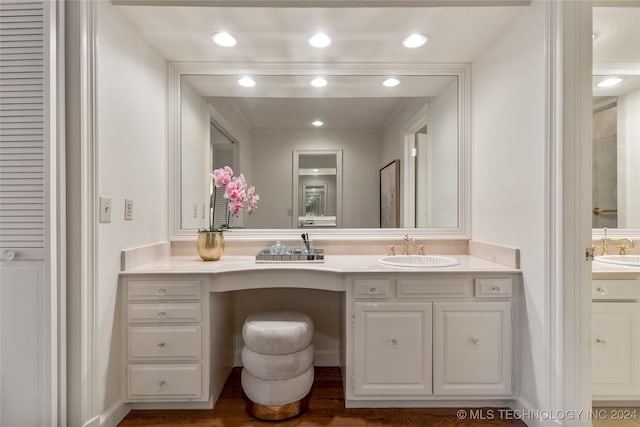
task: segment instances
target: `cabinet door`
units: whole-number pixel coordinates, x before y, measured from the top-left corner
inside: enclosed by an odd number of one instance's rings
[[[511,302],[471,302],[449,303],[434,303],[434,394],[439,395],[510,395],[512,391],[511,379],[512,345]]]
[[[395,396],[399,395],[414,396],[422,396],[432,394],[432,303],[355,303],[354,336],[354,394],[361,395]]]
[[[599,400],[632,398],[636,399],[640,398],[640,391],[639,368],[640,362],[638,350],[638,341],[640,340],[639,319],[640,303],[602,303],[593,303],[592,320],[592,388],[594,399]]]

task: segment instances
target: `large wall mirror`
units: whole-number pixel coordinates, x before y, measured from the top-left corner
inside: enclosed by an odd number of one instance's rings
[[[604,227],[610,229],[609,234],[615,236],[640,236],[640,48],[640,7],[594,7],[593,12],[594,63],[593,72],[593,167],[592,220],[595,237],[602,237]]]
[[[209,64],[173,64],[170,68],[170,131],[172,191],[170,197],[172,240],[193,239],[197,229],[205,225],[208,196],[208,173],[215,167],[227,164],[253,184],[260,197],[258,210],[251,215],[243,214],[232,223],[238,228],[228,237],[236,239],[298,238],[300,228],[309,229],[317,238],[397,238],[407,231],[416,237],[469,238],[469,68],[467,64],[400,67],[345,65],[333,69],[311,70],[309,66],[256,66],[231,69]],[[394,159],[400,160],[400,229],[381,229],[380,224],[380,169]],[[241,77],[250,77],[253,83],[239,84]]]

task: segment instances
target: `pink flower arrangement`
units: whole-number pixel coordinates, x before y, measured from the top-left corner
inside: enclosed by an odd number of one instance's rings
[[[255,192],[255,187],[248,185],[243,174],[238,177],[233,177],[233,171],[230,167],[226,166],[215,170],[210,175],[212,181],[210,187],[210,194],[211,198],[210,203],[209,231],[222,231],[229,228],[229,215],[232,214],[237,217],[242,209],[246,208],[249,214],[257,209],[257,204],[260,198]],[[216,194],[214,187],[219,188],[225,188],[224,197],[227,201],[227,222],[214,230],[214,210]]]

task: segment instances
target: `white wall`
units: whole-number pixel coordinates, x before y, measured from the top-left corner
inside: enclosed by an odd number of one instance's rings
[[[258,131],[253,133],[253,171],[256,188],[261,197],[259,210],[247,220],[249,228],[292,228],[292,217],[288,215],[288,209],[292,209],[292,169],[294,149],[343,149],[343,216],[342,225],[346,228],[379,227],[379,198],[378,171],[380,167],[381,149],[381,135],[375,131],[349,131],[311,129],[296,131]]]
[[[524,307],[520,308],[522,321],[520,330],[516,332],[521,344],[520,372],[521,376],[521,404],[539,408],[550,408],[549,351],[547,347],[548,308],[546,303],[545,260],[545,98],[545,8],[542,0],[532,2],[492,46],[472,63],[472,113],[473,117],[471,239],[520,248],[524,287]]]
[[[455,80],[449,85],[430,102],[427,124],[427,144],[429,145],[430,179],[427,184],[430,200],[430,211],[428,215],[427,227],[439,228],[444,227],[454,228],[458,226],[458,92],[458,84]]]
[[[208,208],[207,203],[209,169],[210,162],[206,155],[210,141],[210,113],[206,102],[184,79],[181,84],[181,131],[182,203],[181,217],[182,228],[190,229],[203,228],[208,225],[207,215],[202,213]]]
[[[97,409],[99,413],[115,410],[120,398],[120,355],[122,339],[119,334],[120,308],[117,302],[120,265],[120,250],[166,240],[167,232],[167,165],[166,105],[167,63],[122,17],[110,2],[97,2],[97,33],[99,49],[97,49],[97,143],[98,147],[97,166],[98,176],[97,180],[99,195],[112,197],[112,222],[98,225],[95,290],[97,299],[96,324],[96,359],[97,381],[95,385]],[[124,221],[124,198],[134,200],[133,221]]]

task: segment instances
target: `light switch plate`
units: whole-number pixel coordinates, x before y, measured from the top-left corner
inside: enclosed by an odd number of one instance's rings
[[[133,200],[129,199],[125,199],[124,207],[125,207],[124,215],[124,219],[128,221],[132,221],[133,219]]]
[[[99,223],[111,223],[111,198],[105,197],[99,197]]]

